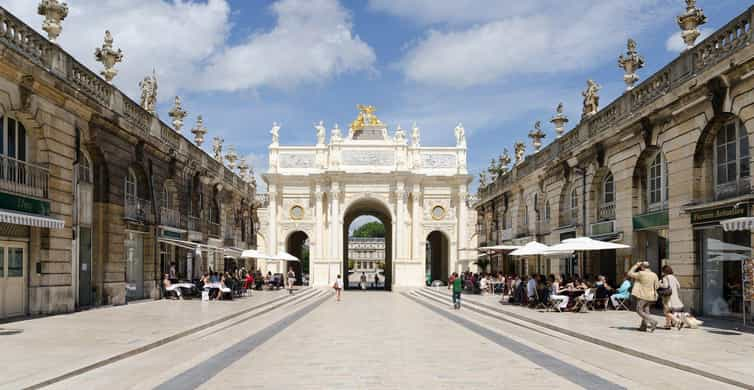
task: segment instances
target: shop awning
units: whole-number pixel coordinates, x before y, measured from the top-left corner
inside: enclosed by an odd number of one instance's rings
[[[161,237],[157,241],[162,243],[196,251],[197,249],[201,251],[206,251],[211,252],[220,251],[224,248],[219,248],[212,246],[189,241],[180,240]]]
[[[721,221],[720,223],[722,226],[724,231],[729,231],[754,230],[754,217],[743,217],[739,218],[735,218]]]
[[[20,212],[7,210],[0,210],[0,222],[5,223],[43,228],[58,229],[64,228],[64,221],[54,218]]]
[[[233,247],[226,247],[224,248],[223,248],[225,256],[227,257],[231,257],[236,258],[241,257],[243,251],[244,250],[239,248]]]

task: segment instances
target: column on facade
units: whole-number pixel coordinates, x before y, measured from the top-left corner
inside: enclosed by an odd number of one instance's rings
[[[422,237],[422,228],[421,230],[423,216],[422,211],[422,203],[420,185],[416,184],[414,187],[412,194],[412,221],[413,225],[412,230],[412,259],[416,261],[422,259],[421,254],[421,247],[420,243],[424,241],[424,237]]]
[[[331,207],[330,208],[331,215],[330,222],[331,223],[330,230],[330,257],[334,260],[338,259],[341,250],[338,245],[339,239],[338,235],[342,233],[339,228],[340,220],[340,206],[339,201],[340,185],[336,182],[331,183],[330,200]]]
[[[458,220],[457,224],[458,226],[457,233],[458,231],[457,260],[461,260],[461,249],[471,247],[466,233],[468,213],[467,215],[466,196],[467,198],[466,185],[459,187],[457,206],[458,210],[457,216]],[[448,267],[458,271],[460,270],[458,266],[459,261],[456,261],[455,267]]]
[[[278,225],[277,216],[277,196],[276,187],[274,184],[270,184],[268,192],[269,198],[269,204],[268,209],[269,215],[268,238],[268,244],[267,246],[269,254],[276,254],[278,250],[277,235],[277,229]]]
[[[405,190],[403,183],[397,183],[396,188],[396,238],[403,237],[407,237],[406,230],[406,217],[405,213],[407,192]],[[398,259],[405,259],[407,256],[406,249],[406,240],[400,239],[394,239],[394,245],[396,245],[396,254]]]
[[[314,258],[318,260],[321,259],[324,254],[323,223],[324,225],[323,214],[323,194],[318,185],[314,193],[315,199],[314,216],[315,220],[314,233],[314,250],[312,253]]]

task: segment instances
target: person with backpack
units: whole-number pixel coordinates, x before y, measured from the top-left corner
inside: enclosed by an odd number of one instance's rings
[[[458,274],[454,272],[453,275],[453,288],[452,293],[453,305],[454,309],[459,310],[461,306],[461,295],[463,288],[463,283],[462,279],[458,277]]]

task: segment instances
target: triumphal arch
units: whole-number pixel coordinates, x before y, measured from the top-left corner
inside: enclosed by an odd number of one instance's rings
[[[467,269],[475,259],[476,253],[467,249],[475,246],[475,213],[471,212],[467,201],[468,187],[472,179],[467,170],[467,152],[465,132],[461,123],[455,129],[456,145],[432,148],[421,145],[419,128],[414,124],[408,133],[398,125],[392,132],[376,116],[374,107],[359,105],[358,115],[344,134],[336,123],[330,131],[329,141],[324,123],[315,124],[316,144],[309,146],[283,146],[279,144],[280,125],[273,124],[269,149],[269,171],[262,176],[268,187],[268,194],[263,207],[258,210],[260,221],[258,243],[260,251],[268,253],[287,251],[297,256],[302,254],[294,248],[304,240],[308,242],[309,274],[310,284],[316,286],[331,286],[337,275],[347,273],[348,227],[357,216],[372,215],[385,225],[385,249],[384,280],[386,288],[423,285],[426,280],[447,280],[448,273]],[[282,272],[286,264],[272,261],[259,263],[263,271]]]

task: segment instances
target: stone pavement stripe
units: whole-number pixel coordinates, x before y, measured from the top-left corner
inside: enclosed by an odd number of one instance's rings
[[[613,389],[626,389],[621,385],[608,381],[571,364],[553,357],[484,327],[457,315],[441,309],[421,300],[413,295],[403,293],[404,296],[440,315],[465,327],[475,333],[497,344],[551,372],[569,381],[586,388]]]
[[[300,319],[323,303],[331,297],[330,293],[321,291],[300,301],[301,303],[315,297],[319,298],[315,301],[250,336],[231,346],[194,367],[189,369],[158,386],[157,390],[180,390],[197,388],[218,374],[224,369],[244,357],[256,348]]]
[[[158,340],[138,348],[127,351],[57,376],[24,388],[26,390],[39,389],[50,385],[114,363],[132,356],[140,354],[156,348],[163,345],[180,339],[250,312],[271,305],[275,304],[270,310],[284,305],[290,301],[291,296],[283,296],[240,311],[206,323],[198,326]],[[304,291],[311,290],[310,288],[305,288]]]
[[[745,389],[754,390],[754,386],[698,368],[639,351],[635,349],[626,347],[600,339],[547,323],[526,317],[500,308],[490,306],[477,301],[465,300],[486,309],[504,314],[522,321],[527,322],[548,329],[585,341],[639,358],[687,372],[698,375],[717,381]],[[435,295],[449,300],[448,296],[425,288],[423,291],[427,291]]]

